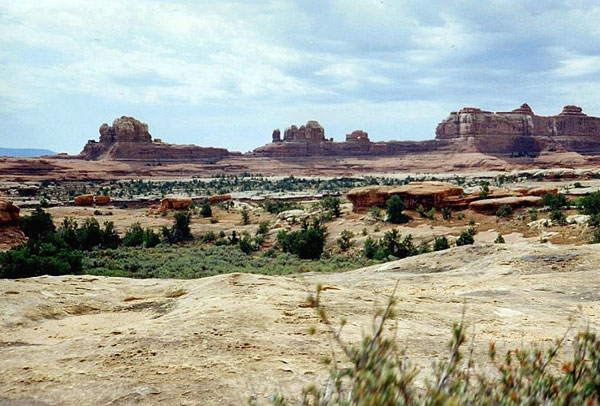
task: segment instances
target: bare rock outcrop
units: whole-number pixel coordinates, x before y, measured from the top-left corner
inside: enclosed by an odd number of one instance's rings
[[[91,194],[87,194],[83,195],[75,196],[74,200],[74,204],[77,206],[92,206],[94,203],[94,196]]]
[[[453,196],[461,196],[463,193],[463,188],[450,183],[442,182],[413,182],[406,185],[398,186],[370,186],[352,189],[347,194],[347,198],[353,203],[353,211],[358,212],[362,212],[374,206],[381,207],[385,207],[386,200],[395,195],[400,196],[408,209],[415,209],[421,205],[429,208],[433,207],[438,208],[447,206],[446,199]]]
[[[0,252],[9,249],[13,246],[20,244],[26,240],[25,236],[18,226],[20,209],[11,202],[6,200],[0,200]]]
[[[188,210],[192,203],[192,198],[180,198],[170,197],[168,198],[163,198],[160,203],[160,207],[162,211],[173,210]]]
[[[469,204],[469,208],[477,212],[485,213],[489,214],[494,213],[501,207],[506,205],[512,207],[513,209],[525,207],[531,207],[540,205],[542,201],[542,198],[538,196],[512,196],[510,197],[492,199],[486,199],[474,201]]]
[[[99,141],[89,140],[78,157],[88,160],[99,160],[103,159],[112,160],[161,162],[189,162],[223,158],[230,154],[228,150],[221,148],[206,148],[193,145],[176,145],[164,143],[161,139],[153,139],[149,132],[148,125],[132,117],[123,116],[114,120],[112,126],[105,123],[101,125],[99,130],[100,136]]]
[[[99,205],[108,205],[111,201],[111,200],[110,196],[106,195],[100,195],[98,196],[94,196],[94,204]]]

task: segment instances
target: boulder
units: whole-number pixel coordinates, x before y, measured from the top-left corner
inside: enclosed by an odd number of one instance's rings
[[[192,202],[192,198],[180,198],[171,197],[167,198],[163,198],[160,203],[161,211],[172,210],[187,210],[191,206]]]
[[[232,196],[229,194],[225,194],[223,195],[215,195],[208,197],[208,200],[211,205],[217,204],[221,202],[227,201],[232,199]]]
[[[13,225],[17,225],[19,221],[19,217],[20,207],[16,206],[11,202],[6,200],[0,200],[0,227]]]
[[[531,189],[527,189],[524,194],[524,195],[529,196],[538,196],[542,197],[546,195],[547,194],[552,194],[557,195],[558,193],[558,188],[551,186],[543,186],[539,187],[536,187]]]
[[[491,214],[495,213],[501,206],[508,205],[514,209],[524,207],[529,207],[541,205],[542,198],[538,196],[513,196],[511,197],[489,199],[485,199],[474,201],[469,204],[469,208],[477,212]]]
[[[353,211],[358,212],[364,211],[373,206],[384,207],[387,200],[392,196],[396,195],[400,196],[408,209],[415,209],[421,205],[427,208],[439,208],[451,205],[446,200],[452,197],[462,196],[463,192],[463,188],[450,183],[428,181],[430,182],[413,182],[406,185],[398,186],[370,186],[352,189],[347,194],[347,198],[353,203]]]
[[[12,204],[12,202],[5,200],[0,200],[0,251],[4,251],[9,249],[26,241],[26,238],[24,234],[18,226],[20,208]]]
[[[94,196],[91,194],[86,194],[84,195],[77,196],[74,198],[74,202],[76,206],[92,206],[94,203]]]
[[[110,196],[106,195],[100,195],[94,197],[94,203],[97,205],[107,205],[109,204],[111,200]]]

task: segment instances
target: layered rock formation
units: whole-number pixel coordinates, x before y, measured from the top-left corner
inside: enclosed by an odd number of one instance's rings
[[[543,151],[571,151],[586,155],[595,155],[600,154],[600,118],[585,115],[580,107],[574,106],[565,106],[560,114],[556,116],[537,116],[528,104],[523,104],[520,108],[507,112],[500,112],[494,113],[476,108],[464,108],[457,112],[452,112],[449,117],[438,125],[436,131],[436,140],[453,140],[466,142],[476,151],[494,155],[525,156],[533,157],[538,155]]]
[[[105,123],[99,128],[100,136],[99,141],[89,140],[78,157],[89,160],[99,160],[103,159],[131,161],[168,162],[185,162],[212,159],[219,159],[230,155],[228,150],[221,148],[208,148],[191,145],[176,145],[163,143],[160,139],[153,140],[148,129],[148,125],[139,121],[132,117],[123,116],[114,120],[112,127]]]
[[[471,107],[466,107],[457,112],[453,112],[437,126],[435,139],[426,141],[404,141],[374,142],[370,141],[367,133],[360,130],[347,134],[344,142],[335,142],[330,138],[325,138],[325,130],[315,121],[310,121],[305,125],[299,127],[293,126],[285,130],[283,140],[279,128],[274,131],[272,137],[273,142],[254,150],[254,155],[280,158],[291,157],[334,156],[385,156],[432,153],[450,153],[475,152],[506,157],[537,157],[542,151],[557,152],[575,152],[585,155],[600,155],[600,118],[585,115],[580,107],[570,105],[564,107],[559,115],[546,117],[536,115],[528,104],[524,104],[509,112],[493,112]]]
[[[507,189],[490,187],[488,194],[484,197],[477,192],[466,195],[462,187],[450,183],[442,182],[426,181],[424,182],[413,182],[400,186],[369,186],[351,189],[346,195],[352,204],[354,212],[364,212],[374,206],[384,208],[387,200],[396,194],[401,198],[408,209],[413,210],[421,205],[427,209],[449,207],[456,209],[463,209],[468,208],[479,212],[494,213],[500,206],[507,205],[515,208],[535,206],[540,204],[545,193],[557,194],[557,189],[552,187],[543,187],[528,189]]]

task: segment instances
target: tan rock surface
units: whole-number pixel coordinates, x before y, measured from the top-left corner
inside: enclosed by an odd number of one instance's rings
[[[347,193],[347,198],[353,203],[353,211],[358,212],[364,211],[373,206],[385,207],[385,202],[392,196],[397,195],[401,197],[408,209],[416,209],[420,204],[428,208],[434,207],[438,208],[444,206],[445,199],[452,196],[460,196],[463,192],[463,188],[450,183],[430,181],[432,182],[412,182],[406,185],[398,186],[369,186],[358,188],[354,188]]]
[[[542,198],[538,196],[512,196],[514,197],[509,197],[479,200],[470,203],[469,208],[475,211],[483,213],[494,213],[502,206],[507,205],[514,208],[538,206],[542,202]]]
[[[469,334],[476,333],[475,360],[485,359],[488,341],[496,341],[499,352],[531,343],[544,347],[566,332],[571,315],[576,317],[576,329],[588,322],[594,330],[599,328],[600,297],[598,293],[600,252],[594,247],[509,244],[461,247],[341,274],[309,274],[287,277],[233,274],[197,280],[135,280],[86,276],[44,277],[25,280],[0,280],[0,366],[1,401],[9,404],[68,405],[241,405],[253,393],[262,401],[278,390],[297,393],[304,384],[325,379],[327,375],[319,358],[331,355],[332,343],[323,332],[309,337],[307,327],[316,324],[315,310],[304,306],[305,300],[319,282],[325,285],[323,299],[335,320],[345,316],[350,321],[342,337],[356,343],[362,332],[370,330],[372,314],[383,305],[398,281],[398,324],[394,330],[398,341],[421,368],[428,369],[432,360],[444,356],[452,322],[460,320],[464,300],[467,304],[466,319]]]

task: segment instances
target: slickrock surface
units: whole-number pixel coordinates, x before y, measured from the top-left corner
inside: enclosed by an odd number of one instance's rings
[[[575,330],[589,322],[593,330],[600,328],[600,297],[598,293],[600,253],[596,246],[555,246],[520,243],[461,247],[341,274],[307,274],[290,277],[232,274],[197,280],[138,280],[85,276],[46,277],[0,281],[0,366],[0,404],[57,405],[241,405],[253,393],[264,403],[267,396],[281,390],[297,394],[306,383],[326,380],[327,373],[319,358],[331,355],[332,345],[326,334],[307,335],[308,326],[318,325],[314,310],[305,305],[306,296],[320,283],[324,285],[323,299],[333,318],[347,317],[349,324],[342,335],[345,340],[357,343],[363,331],[370,330],[373,312],[382,307],[398,281],[398,319],[393,333],[412,359],[426,371],[433,360],[445,355],[452,323],[460,320],[465,301],[469,336],[476,335],[474,358],[479,361],[486,357],[488,342],[495,341],[501,355],[504,350],[533,343],[544,348],[567,331],[570,317],[575,316]],[[571,343],[572,332],[568,334],[567,347]]]

